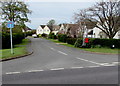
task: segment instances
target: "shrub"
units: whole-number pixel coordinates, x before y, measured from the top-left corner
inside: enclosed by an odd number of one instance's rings
[[[43,33],[41,36],[43,37],[47,37],[48,35]]]
[[[68,44],[74,45],[77,39],[75,38],[68,38],[67,41]]]
[[[58,40],[62,42],[66,43],[67,39],[67,35],[63,34],[58,34]]]
[[[100,39],[96,38],[98,39],[90,39],[90,40],[89,44],[93,47],[96,47],[98,45],[102,47],[106,47],[111,48],[114,44],[115,48],[120,48],[120,39]]]
[[[10,43],[11,45],[10,38],[10,33],[2,32],[2,49],[5,49],[10,48]],[[12,37],[13,41],[13,45],[18,44],[22,42],[22,38],[23,40],[24,38],[25,37],[23,33],[13,33]]]
[[[84,39],[80,38],[78,39],[77,39],[74,45],[76,46],[74,47],[81,47],[83,42],[83,40]]]

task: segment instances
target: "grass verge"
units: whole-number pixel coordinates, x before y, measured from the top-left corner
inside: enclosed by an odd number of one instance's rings
[[[15,45],[14,52],[14,54],[11,54],[11,49],[6,49],[0,50],[1,53],[2,51],[2,55],[0,55],[0,59],[5,59],[14,57],[24,55],[28,53],[26,47],[26,46],[29,42],[29,39],[23,39],[22,43],[20,44]]]
[[[91,52],[97,53],[110,54],[118,54],[119,52],[117,51],[120,51],[120,49],[116,49],[106,48],[77,48],[79,49],[80,49]],[[73,46],[75,45],[67,44],[59,44],[62,45],[69,47],[76,48],[76,47]],[[56,43],[63,43],[58,41],[59,40],[49,39],[50,40]]]

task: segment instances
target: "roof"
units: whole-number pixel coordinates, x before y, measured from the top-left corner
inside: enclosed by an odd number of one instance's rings
[[[55,30],[59,30],[60,28],[60,26],[58,25],[54,25],[53,28]]]
[[[85,24],[87,28],[88,29],[92,29],[96,26],[96,22],[92,22],[88,21],[86,22],[85,23]],[[84,22],[80,22],[82,26],[84,23]]]
[[[25,31],[29,30],[33,30],[32,29],[26,26],[24,29]]]
[[[39,25],[43,28],[47,25]]]
[[[74,31],[78,29],[79,27],[79,25],[77,24],[68,24],[68,29],[71,29],[69,30]]]

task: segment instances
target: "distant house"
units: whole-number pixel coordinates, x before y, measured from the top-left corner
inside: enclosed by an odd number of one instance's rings
[[[60,24],[59,27],[60,25],[59,32],[57,33],[62,34],[66,34],[66,28],[67,24]]]
[[[26,27],[22,29],[22,32],[31,32],[33,30],[31,28],[27,27]]]
[[[65,34],[67,34],[67,36],[74,38],[78,37],[79,36],[79,32],[80,28],[78,24],[67,24],[65,31]]]
[[[96,27],[94,27],[93,30],[94,38],[109,38],[103,31]],[[113,38],[116,39],[120,39],[120,32],[119,30]]]
[[[60,26],[59,25],[55,25],[54,24],[52,33],[56,34],[55,35],[59,32]]]
[[[43,34],[43,29],[40,25],[36,30],[36,34],[39,35],[39,34]]]
[[[103,31],[96,27],[94,27],[93,30],[94,38],[109,38]],[[119,30],[113,38],[116,39],[120,39],[120,32]]]
[[[44,25],[40,25],[36,30],[36,34],[38,35],[41,34],[39,35],[45,34],[49,35],[51,31],[49,27],[50,26]]]
[[[46,25],[45,26],[43,29],[43,33],[49,35],[51,31],[49,27]]]

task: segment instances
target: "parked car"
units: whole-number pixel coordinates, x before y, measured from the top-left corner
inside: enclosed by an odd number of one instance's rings
[[[32,37],[37,38],[37,35],[35,34],[33,34]]]

